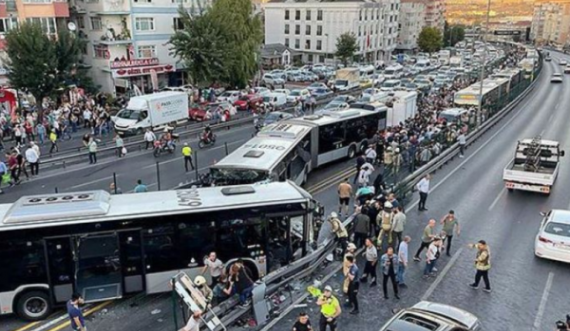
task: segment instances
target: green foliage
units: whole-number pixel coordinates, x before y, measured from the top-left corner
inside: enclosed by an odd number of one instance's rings
[[[432,53],[440,50],[443,44],[441,34],[437,28],[431,27],[424,27],[420,33],[418,40],[418,46],[422,52]]]
[[[9,31],[6,35],[6,63],[10,85],[17,89],[26,90],[32,93],[40,106],[42,98],[55,95],[69,85],[74,84],[80,87],[87,87],[88,90],[93,87],[93,82],[86,74],[84,69],[80,67],[82,55],[81,51],[84,46],[85,41],[77,37],[67,30],[61,30],[56,38],[48,36],[44,32],[39,24],[23,23],[17,28]]]
[[[356,37],[353,33],[344,33],[337,38],[336,47],[336,51],[335,55],[340,59],[344,66],[348,66],[348,61],[353,58],[354,54],[358,49]]]
[[[457,43],[463,40],[464,40],[465,34],[465,30],[463,26],[449,26],[446,21],[445,23],[444,34],[444,46],[447,47],[453,46]]]
[[[191,16],[181,9],[179,10],[184,29],[175,33],[170,40],[172,54],[181,58],[185,63],[190,75],[196,84],[205,85],[217,82],[234,87],[245,87],[258,70],[258,53],[262,39],[262,25],[259,17],[253,15],[251,0],[217,0],[210,9],[199,16]]]

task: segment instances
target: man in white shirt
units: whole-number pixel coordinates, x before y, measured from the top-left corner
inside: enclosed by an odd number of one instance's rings
[[[363,164],[360,171],[358,175],[358,179],[359,187],[368,186],[370,177],[374,170],[374,168],[370,163],[366,163],[364,164]]]
[[[399,262],[396,276],[396,280],[399,286],[405,287],[406,286],[404,279],[405,271],[408,265],[408,253],[409,243],[411,240],[411,236],[405,236],[399,245],[398,252],[398,258]]]
[[[371,145],[366,151],[365,153],[366,161],[367,162],[371,164],[373,164],[376,159],[377,155],[376,151],[375,150]]]
[[[425,177],[420,180],[416,186],[419,192],[420,197],[419,206],[418,204],[419,211],[427,211],[428,209],[424,207],[429,193],[429,188],[431,177],[430,173],[429,175],[428,173]]]
[[[178,331],[200,331],[200,323],[201,313],[199,310],[195,311],[194,311],[192,315],[189,319],[186,325],[181,329]]]
[[[25,151],[25,156],[27,161],[30,165],[31,172],[32,176],[37,175],[38,175],[39,169],[39,156],[33,146],[32,146]]]
[[[211,252],[208,257],[204,261],[204,266],[202,270],[201,274],[203,274],[209,269],[210,274],[212,281],[211,288],[215,287],[215,286],[219,281],[220,276],[224,273],[224,264],[221,260],[217,259],[217,256],[215,252]]]
[[[156,137],[154,133],[149,129],[147,129],[144,135],[145,145],[145,149],[148,149],[149,146],[153,146],[153,144],[156,139]]]
[[[439,248],[441,245],[441,238],[437,237],[435,237],[431,244],[429,246],[426,255],[426,265],[424,269],[423,279],[428,278],[434,272],[438,270],[434,268],[436,261],[439,257]]]
[[[458,157],[463,158],[464,156],[464,150],[466,143],[466,137],[464,132],[462,131],[461,130],[457,138],[460,150],[460,156]]]

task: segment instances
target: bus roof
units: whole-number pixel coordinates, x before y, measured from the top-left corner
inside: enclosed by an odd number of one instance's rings
[[[350,109],[331,111],[325,111],[318,115],[308,115],[301,118],[294,118],[281,122],[284,123],[299,124],[308,126],[313,127],[317,126],[321,126],[338,122],[346,121],[347,119],[356,118],[364,116],[378,113],[382,111],[386,111],[387,113],[387,108],[383,109],[382,108],[368,109],[348,108]]]
[[[61,226],[73,224],[124,220],[143,217],[163,216],[169,214],[183,214],[223,210],[264,205],[272,205],[296,202],[300,203],[306,201],[311,195],[291,182],[273,182],[270,183],[236,186],[200,188],[117,195],[111,195],[104,191],[89,191],[81,192],[24,196],[12,204],[0,204],[0,232],[10,230],[40,228],[52,226]]]

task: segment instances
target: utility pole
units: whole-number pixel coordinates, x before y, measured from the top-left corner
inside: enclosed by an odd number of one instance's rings
[[[487,35],[489,31],[489,24],[490,14],[491,0],[487,0],[487,6],[486,21],[484,33],[482,37],[482,40],[484,44],[484,49],[483,56],[481,57],[480,80],[479,101],[477,113],[477,128],[479,128],[481,124],[482,120],[483,95],[483,82],[485,75],[485,71],[486,59],[488,51],[487,42]]]

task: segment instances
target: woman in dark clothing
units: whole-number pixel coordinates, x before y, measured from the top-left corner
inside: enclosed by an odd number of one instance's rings
[[[233,285],[234,289],[234,293],[238,293],[241,306],[247,306],[246,301],[251,294],[254,284],[250,277],[248,276],[242,263],[237,262],[232,265],[230,273],[230,281]]]

